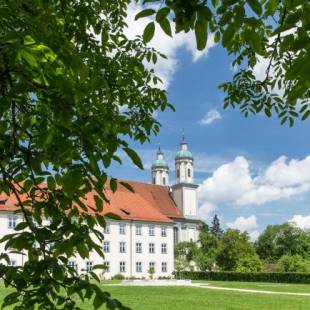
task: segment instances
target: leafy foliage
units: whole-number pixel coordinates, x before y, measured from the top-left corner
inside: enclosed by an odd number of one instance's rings
[[[304,0],[281,1],[273,0],[221,0],[214,0],[210,1],[198,0],[185,1],[181,0],[145,0],[144,3],[152,2],[153,8],[157,1],[161,3],[159,11],[146,9],[136,16],[141,17],[154,14],[162,29],[166,32],[162,22],[158,21],[158,15],[169,16],[175,25],[175,33],[195,31],[197,49],[201,50],[206,47],[208,35],[213,33],[215,42],[219,42],[234,58],[232,65],[238,69],[232,80],[219,86],[227,95],[224,101],[224,108],[231,107],[238,107],[246,118],[250,114],[265,114],[268,118],[275,114],[280,118],[282,124],[287,122],[291,127],[296,119],[307,120],[310,115],[310,93],[309,89],[310,81],[310,39],[309,35],[310,27],[310,6],[308,1]],[[264,77],[255,77],[255,66],[260,62],[267,63]]]
[[[256,250],[261,259],[265,260],[268,262],[276,262],[281,256],[286,255],[300,255],[304,258],[310,259],[310,233],[292,225],[287,223],[279,225],[269,225],[262,233],[259,237],[255,245],[256,246]]]
[[[222,270],[231,271],[236,270],[238,263],[240,259],[249,256],[255,256],[255,249],[253,245],[249,241],[249,237],[247,232],[241,232],[237,230],[233,229],[227,229],[224,233],[222,238],[220,242],[217,257],[217,262],[219,266],[220,266]]]
[[[278,261],[276,265],[276,267],[277,271],[282,272],[310,272],[310,264],[309,260],[304,259],[302,256],[298,255],[283,255]]]
[[[78,1],[0,0],[0,192],[16,199],[16,212],[21,213],[25,221],[17,226],[16,232],[2,239],[7,251],[27,255],[27,259],[23,267],[6,267],[7,256],[1,255],[0,275],[6,285],[15,287],[16,291],[5,298],[3,307],[15,304],[15,309],[79,309],[75,299],[92,299],[94,308],[99,308],[104,302],[109,309],[126,308],[90,279],[98,279],[95,270],[105,266],[94,266],[94,270],[79,277],[74,269],[67,266],[69,258],[73,256],[88,257],[93,250],[103,257],[101,243],[103,239],[102,229],[105,225],[103,210],[108,201],[103,189],[107,186],[116,191],[118,182],[113,178],[109,178],[105,170],[114,161],[121,163],[118,151],[124,151],[138,167],[143,168],[139,157],[130,147],[127,141],[132,139],[142,143],[148,140],[151,134],[159,131],[160,124],[152,117],[154,110],[164,110],[168,105],[165,92],[156,87],[158,79],[144,64],[157,58],[157,53],[145,45],[152,33],[152,28],[141,38],[130,40],[123,33],[128,0],[113,1],[93,0]],[[92,208],[84,197],[91,192],[97,205]]]
[[[240,257],[237,262],[235,270],[238,272],[258,272],[262,271],[262,263],[257,254],[256,253],[253,255],[251,255]]]

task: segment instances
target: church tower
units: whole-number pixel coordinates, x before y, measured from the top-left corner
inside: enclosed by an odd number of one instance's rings
[[[164,158],[164,155],[159,146],[158,149],[157,154],[157,158],[153,164],[152,167],[152,183],[157,185],[168,186],[169,184],[169,168],[167,163]]]
[[[183,217],[191,219],[197,219],[198,214],[197,191],[198,185],[194,184],[194,159],[191,153],[188,148],[188,145],[183,134],[182,140],[180,144],[180,148],[175,157],[175,172],[176,174],[175,183],[172,187],[173,197],[179,209],[183,212]]]

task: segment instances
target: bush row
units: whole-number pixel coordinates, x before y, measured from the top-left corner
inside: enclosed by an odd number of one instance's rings
[[[238,272],[198,272],[185,271],[177,273],[176,277],[179,279],[204,280],[232,281],[257,282],[262,282],[285,283],[299,283],[306,284],[310,283],[310,273],[293,273],[263,272],[256,273]]]

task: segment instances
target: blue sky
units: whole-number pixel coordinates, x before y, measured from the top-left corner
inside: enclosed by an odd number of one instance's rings
[[[233,72],[230,64],[231,59],[224,50],[209,39],[207,50],[202,53],[196,53],[194,37],[190,36],[181,36],[171,40],[158,31],[153,44],[170,57],[168,62],[159,63],[155,69],[158,74],[163,77],[170,101],[174,104],[176,111],[159,112],[156,117],[162,124],[161,133],[156,137],[152,137],[150,144],[141,145],[132,144],[144,160],[145,171],[138,171],[127,159],[121,169],[116,165],[111,167],[110,172],[115,177],[146,182],[150,182],[150,166],[156,155],[156,150],[159,142],[164,151],[170,166],[170,184],[174,181],[173,157],[178,148],[183,127],[190,148],[195,158],[195,182],[200,185],[199,200],[201,216],[208,222],[215,212],[220,216],[223,226],[238,227],[249,231],[253,239],[268,224],[279,223],[293,219],[301,227],[310,228],[310,156],[310,145],[309,140],[310,122],[297,122],[293,128],[280,125],[277,118],[268,119],[264,116],[252,116],[246,119],[235,109],[222,110],[224,93],[218,89],[217,85],[232,78]],[[133,36],[143,30],[141,22],[130,27],[128,36]],[[256,69],[258,76],[263,72],[263,63]],[[128,17],[134,16],[136,6]]]

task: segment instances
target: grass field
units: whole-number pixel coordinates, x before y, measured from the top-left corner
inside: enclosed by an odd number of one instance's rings
[[[210,289],[183,287],[138,287],[108,286],[103,282],[102,287],[110,292],[114,298],[121,300],[126,305],[137,310],[210,310],[235,310],[239,309],[254,310],[305,310],[310,309],[310,297],[304,296],[268,295],[240,292],[209,290]],[[267,283],[224,282],[212,281],[205,281],[213,286],[277,291],[294,292],[310,292],[310,285],[275,284]],[[1,287],[0,292],[1,301],[8,291]],[[90,303],[84,303],[81,308],[87,310],[92,309]]]
[[[200,283],[207,283],[210,285],[220,287],[237,288],[246,289],[250,289],[268,291],[284,292],[301,293],[309,293],[310,295],[310,284],[298,284],[276,283],[254,282],[238,282],[218,281],[193,281],[195,284],[195,282]],[[309,308],[310,310],[310,305]]]

